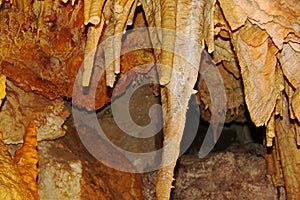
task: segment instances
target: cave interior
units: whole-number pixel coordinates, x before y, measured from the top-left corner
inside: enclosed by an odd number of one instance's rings
[[[0,199],[96,199],[132,199],[161,200],[174,199],[300,199],[300,149],[300,17],[300,4],[295,0],[178,0],[15,0],[0,0],[0,140]]]

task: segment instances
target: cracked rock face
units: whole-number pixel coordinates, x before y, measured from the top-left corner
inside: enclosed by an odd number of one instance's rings
[[[22,139],[25,132],[26,127],[30,121],[34,120],[37,126],[37,133],[38,141],[45,140],[52,140],[56,139],[65,135],[65,131],[62,127],[62,125],[70,114],[61,98],[53,100],[49,100],[43,96],[39,95],[29,92],[25,92],[19,88],[15,86],[11,81],[7,81],[7,93],[5,102],[0,113],[0,128],[3,132],[4,138],[6,144],[11,144],[22,143]]]

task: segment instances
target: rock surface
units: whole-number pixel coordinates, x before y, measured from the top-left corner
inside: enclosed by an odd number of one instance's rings
[[[0,182],[0,188],[1,190],[0,195],[0,199],[4,199],[11,200],[9,199],[20,200],[30,200],[34,199],[34,195],[32,194],[30,190],[27,186],[28,186],[23,180],[24,177],[22,177],[20,172],[19,172],[17,164],[14,162],[11,156],[8,151],[8,150],[3,141],[3,138],[1,132],[0,134],[0,166],[1,170],[0,177],[1,175]]]
[[[132,174],[118,171],[107,166],[110,163],[100,162],[91,156],[79,140],[75,129],[69,120],[66,126],[68,128],[66,136],[54,141],[45,141],[39,142],[39,194],[41,200],[46,199],[60,200],[63,199],[78,199],[85,200],[96,199],[113,199],[128,200],[142,199],[142,182],[140,174]],[[123,164],[132,167],[128,162],[125,157],[119,154],[104,143],[99,143],[98,147],[105,155],[106,151],[112,153],[108,157],[114,158]],[[89,132],[93,130],[84,127],[80,130],[83,131]],[[107,158],[108,162],[112,159]]]
[[[277,199],[277,194],[276,189],[271,182],[271,178],[266,175],[266,165],[265,160],[261,157],[257,157],[250,154],[226,152],[212,154],[201,160],[195,155],[185,155],[179,159],[175,178],[176,180],[172,184],[176,187],[172,191],[172,199],[181,200],[187,199],[192,200],[204,199],[209,200],[235,199],[238,200],[243,199],[247,200],[254,199]],[[154,172],[145,174],[143,178],[144,184],[144,193],[145,199],[150,200],[154,199],[155,194],[154,192],[156,173]]]
[[[49,100],[43,96],[35,94],[31,92],[26,92],[16,86],[11,82],[7,80],[7,92],[6,99],[1,110],[0,115],[0,129],[3,133],[5,144],[11,144],[22,143],[23,137],[25,133],[25,129],[30,121],[35,121],[37,128],[37,133],[38,141],[45,140],[52,140],[56,139],[65,135],[65,131],[61,127],[62,125],[70,114],[62,99]]]
[[[39,193],[40,199],[72,199],[77,200],[81,199],[81,188],[82,168],[82,164],[79,158],[72,154],[72,152],[63,145],[62,141],[58,140],[56,141],[48,141],[40,142],[39,145]]]

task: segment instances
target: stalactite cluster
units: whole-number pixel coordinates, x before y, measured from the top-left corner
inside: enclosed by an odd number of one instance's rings
[[[239,63],[244,86],[245,98],[252,121],[258,126],[266,125],[266,146],[272,148],[273,155],[267,159],[269,165],[274,165],[269,172],[273,177],[274,182],[281,186],[283,181],[279,181],[283,177],[288,199],[295,199],[299,198],[300,181],[295,176],[299,173],[297,169],[299,154],[299,150],[297,150],[297,134],[299,119],[295,116],[300,113],[294,105],[299,103],[299,98],[297,98],[297,90],[299,83],[298,77],[299,61],[299,40],[300,35],[299,26],[299,6],[296,2],[290,1],[281,2],[277,1],[229,1],[231,2],[219,1],[225,17],[234,33],[231,34],[231,40],[235,50]]]
[[[275,118],[282,117],[282,95],[288,95],[288,106],[291,119],[295,119],[293,125],[296,144],[298,136],[298,103],[299,99],[297,95],[298,82],[296,69],[299,65],[299,24],[298,20],[299,8],[291,1],[282,2],[276,1],[272,2],[252,1],[235,1],[225,2],[221,0],[215,7],[215,2],[205,2],[205,8],[203,12],[199,12],[202,6],[191,1],[168,2],[168,1],[146,3],[141,0],[149,27],[160,27],[183,31],[188,27],[191,31],[191,37],[197,37],[200,44],[204,45],[203,41],[207,44],[209,52],[214,52],[214,61],[239,79],[239,69],[242,76],[246,103],[252,120],[257,126],[266,125],[266,146],[272,146],[276,135],[276,127]],[[165,145],[175,132],[180,142],[181,126],[174,128],[174,123],[184,120],[179,117],[173,118],[171,114],[179,112],[177,116],[183,116],[185,112],[174,105],[178,97],[173,97],[162,87],[161,92],[165,115]],[[170,168],[165,168],[160,172],[157,187],[157,199],[168,199],[172,180],[173,163]],[[158,59],[158,63],[174,67],[181,62],[173,55],[161,50],[154,53]],[[161,46],[168,45],[171,50],[176,41],[171,34],[167,40],[163,30],[161,33],[150,33],[150,37],[153,43],[159,42]],[[159,72],[160,84],[172,86],[169,68]],[[231,100],[226,105],[234,104],[228,108],[239,112],[240,106],[245,107],[241,94],[239,99]],[[199,6],[197,12],[192,13],[192,7],[188,10],[183,9],[181,5],[188,7],[187,5]],[[203,13],[207,20],[207,24],[200,22],[197,13]],[[168,156],[176,157],[178,153],[167,151],[162,160]],[[183,101],[189,98],[190,93],[179,97]],[[112,86],[111,78],[107,77],[108,85]],[[295,195],[298,191],[288,192],[289,195]],[[114,72],[106,67],[107,74]],[[216,35],[217,39],[213,41],[211,35]],[[289,177],[291,172],[286,172],[285,177]],[[185,107],[185,102],[180,102],[181,106]],[[165,21],[171,20],[166,27]],[[189,16],[183,20],[182,15]],[[211,103],[203,103],[210,107]],[[235,93],[243,94],[240,90]],[[287,183],[292,180],[286,178]],[[199,28],[193,29],[196,24]],[[200,27],[204,30],[201,34]],[[179,148],[177,143],[174,148]],[[111,51],[109,54],[116,55]],[[299,185],[294,180],[294,184]],[[171,23],[175,22],[175,26]]]
[[[300,91],[300,76],[299,72],[300,54],[300,4],[292,0],[209,0],[205,1],[191,0],[111,0],[59,1],[45,0],[43,1],[0,1],[5,4],[9,3],[12,7],[2,6],[0,27],[0,62],[1,68],[0,89],[4,87],[5,76],[26,91],[32,91],[52,99],[60,97],[71,97],[73,84],[77,92],[82,93],[85,87],[89,87],[92,91],[98,91],[95,108],[91,108],[88,98],[78,100],[72,103],[91,110],[100,108],[110,100],[107,86],[114,87],[117,74],[122,73],[121,62],[122,37],[128,26],[132,24],[137,6],[142,6],[148,27],[157,28],[149,30],[149,37],[153,47],[160,47],[153,50],[153,58],[156,62],[159,81],[162,86],[160,90],[165,124],[164,129],[164,149],[162,157],[162,167],[159,172],[156,190],[157,199],[169,199],[173,177],[173,172],[179,152],[180,143],[185,122],[185,116],[189,98],[194,92],[193,87],[197,80],[202,50],[206,47],[213,59],[213,65],[202,64],[203,69],[217,65],[223,78],[227,94],[226,111],[219,105],[215,108],[207,97],[209,95],[201,76],[197,85],[199,100],[204,108],[209,111],[215,128],[221,120],[220,115],[226,113],[226,121],[241,119],[240,112],[246,105],[254,125],[266,127],[266,158],[268,165],[268,171],[271,175],[276,186],[285,185],[288,199],[300,199],[300,180],[297,176],[300,154],[298,149],[300,142]],[[73,83],[82,62],[84,66],[83,75],[80,83]],[[178,32],[195,41],[197,45],[180,40]],[[179,46],[182,50],[181,54],[190,59],[189,64],[175,52]],[[97,49],[98,44],[113,37],[110,44]],[[4,98],[5,94],[4,90],[0,90],[0,99]],[[98,75],[105,70],[105,78]],[[100,79],[99,85],[95,80]],[[100,58],[95,60],[95,55]]]

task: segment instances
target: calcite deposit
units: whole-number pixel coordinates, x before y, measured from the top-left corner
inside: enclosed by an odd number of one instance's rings
[[[300,161],[299,147],[300,141],[299,66],[300,50],[300,6],[297,0],[184,0],[180,1],[172,0],[80,0],[74,1],[62,0],[0,0],[0,70],[1,128],[6,143],[21,143],[27,125],[31,120],[37,124],[37,140],[52,140],[65,135],[61,127],[69,114],[65,109],[63,101],[72,99],[72,105],[90,111],[99,109],[111,101],[111,96],[117,80],[123,83],[117,87],[115,95],[120,96],[130,84],[139,79],[137,73],[146,73],[153,68],[161,85],[159,91],[163,110],[164,130],[164,147],[171,141],[175,141],[170,148],[163,149],[162,160],[162,167],[159,172],[156,187],[156,196],[158,200],[165,200],[170,198],[173,174],[180,148],[190,96],[198,92],[201,113],[206,120],[211,122],[214,134],[214,143],[218,138],[218,127],[223,125],[224,121],[245,121],[244,113],[248,110],[250,118],[256,126],[266,126],[265,138],[267,169],[276,187],[285,186],[287,199],[300,199],[299,165]],[[141,19],[140,27],[149,26],[147,34],[140,38],[142,31],[131,39],[127,31],[135,28],[136,19]],[[125,49],[133,46],[141,48],[144,43],[152,47],[123,55]],[[205,48],[212,58],[208,65],[203,64],[199,67],[202,56],[202,62]],[[105,191],[112,190],[111,195],[105,198],[114,198],[114,188],[121,191],[117,184],[108,184]],[[89,135],[91,130],[86,127],[81,127],[84,134]],[[96,49],[98,44],[108,40],[110,43]],[[132,71],[136,64],[146,66]],[[111,173],[114,181],[121,174]],[[135,192],[121,194],[136,196]],[[68,172],[72,177],[75,173]],[[225,83],[219,82],[222,78]],[[207,98],[210,94],[211,100]]]
[[[0,199],[31,200],[35,200],[39,199],[37,188],[37,173],[38,175],[37,164],[38,160],[37,143],[36,127],[34,122],[31,122],[28,126],[25,133],[24,138],[24,142],[23,146],[14,153],[14,157],[13,159],[4,143],[2,134],[0,131],[0,158],[1,176],[1,180],[0,184],[1,188]]]

